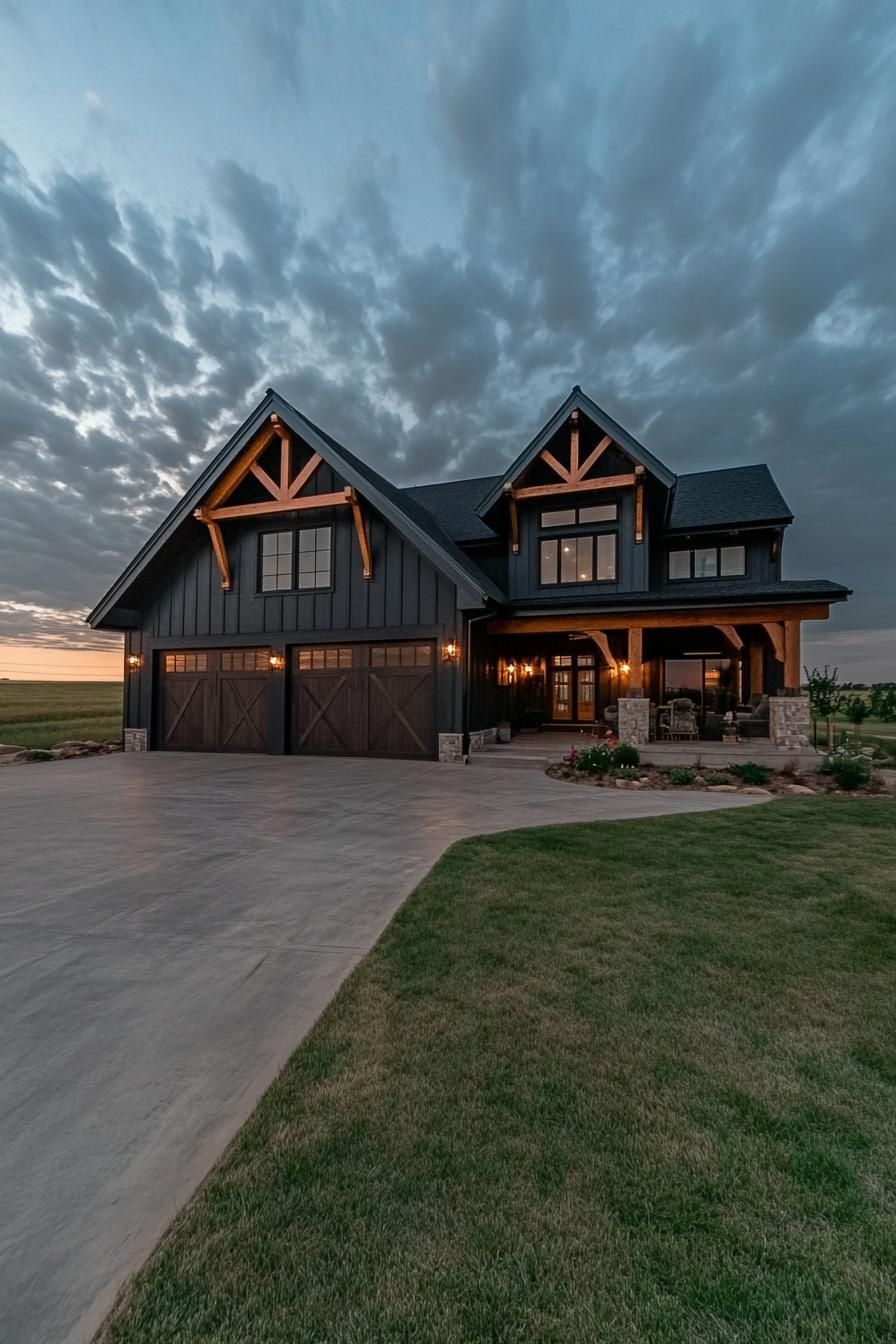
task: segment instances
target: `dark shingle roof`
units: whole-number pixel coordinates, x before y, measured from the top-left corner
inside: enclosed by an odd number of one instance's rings
[[[828,579],[752,581],[748,579],[685,581],[649,591],[595,595],[593,600],[579,596],[563,600],[554,596],[518,602],[516,609],[518,615],[529,611],[549,609],[553,611],[636,609],[669,607],[679,609],[723,602],[727,605],[741,603],[754,603],[758,600],[789,602],[802,598],[833,602],[843,600],[851,594],[849,589]]]
[[[791,521],[793,515],[775,483],[767,466],[760,464],[679,475],[674,490],[667,526],[672,529],[686,529],[753,524],[764,522]]]
[[[501,478],[497,475],[479,478],[450,481],[403,488],[401,493],[405,499],[409,497],[431,513],[446,533],[456,542],[468,542],[497,540],[497,534],[479,516],[477,508],[488,493]]]

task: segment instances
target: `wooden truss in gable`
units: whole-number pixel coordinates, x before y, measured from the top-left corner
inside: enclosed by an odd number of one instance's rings
[[[635,542],[642,543],[644,532],[644,490],[645,468],[640,465],[635,466],[632,472],[610,476],[597,476],[589,475],[607,449],[615,445],[611,436],[605,434],[598,444],[582,459],[580,444],[580,412],[574,409],[570,416],[570,461],[568,469],[547,447],[541,450],[539,457],[558,476],[558,482],[546,485],[526,486],[505,485],[504,489],[510,512],[512,549],[514,554],[519,552],[519,529],[516,502],[523,499],[553,497],[559,495],[635,486]]]
[[[232,583],[228,558],[220,523],[230,519],[257,517],[340,506],[351,508],[362,561],[364,579],[373,578],[372,551],[359,497],[351,485],[339,491],[309,495],[299,495],[323,462],[321,456],[315,452],[296,474],[292,476],[292,442],[290,432],[277,415],[272,415],[268,424],[227,470],[210,492],[203,505],[194,510],[194,517],[208,528],[213,551],[219,570],[223,589],[230,590]],[[227,503],[237,489],[251,473],[270,497],[262,502],[232,505]],[[275,480],[260,464],[259,459],[275,437],[280,439],[279,479]]]

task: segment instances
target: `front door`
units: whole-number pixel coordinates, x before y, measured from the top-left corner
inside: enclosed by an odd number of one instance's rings
[[[554,656],[551,661],[552,718],[559,722],[594,722],[596,715],[595,655],[591,654],[563,654]]]

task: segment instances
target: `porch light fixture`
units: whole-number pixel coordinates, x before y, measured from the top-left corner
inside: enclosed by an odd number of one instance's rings
[[[452,640],[443,643],[443,657],[445,661],[454,662],[458,660],[460,651],[458,643]]]
[[[285,667],[285,658],[281,653],[272,652],[269,657],[269,662],[272,669],[276,671],[282,671]]]
[[[508,664],[506,669],[508,680],[511,681],[515,678],[516,672],[516,667],[514,663]]]
[[[534,669],[533,664],[527,662],[522,665],[522,672],[524,676],[529,676],[533,675]]]
[[[128,667],[130,671],[137,671],[141,669],[143,665],[143,657],[139,654],[130,654],[127,659]]]
[[[628,674],[630,671],[630,665],[627,661],[623,661],[618,664],[618,670],[623,674]]]

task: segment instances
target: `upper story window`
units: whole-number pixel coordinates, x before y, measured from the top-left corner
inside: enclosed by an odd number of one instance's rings
[[[616,577],[616,534],[611,532],[595,535],[542,539],[540,545],[540,581],[542,585],[574,584],[598,581],[614,581]]]
[[[610,503],[569,509],[545,511],[541,513],[541,527],[545,529],[559,527],[565,527],[591,523],[614,522],[617,518],[617,503]]]
[[[746,560],[745,545],[714,546],[670,551],[668,561],[668,576],[669,580],[743,576],[746,572]]]
[[[264,593],[298,590],[326,589],[330,587],[332,572],[332,526],[304,528],[298,530],[263,533],[260,539],[260,557],[259,590]],[[296,567],[296,552],[299,561]]]
[[[262,592],[289,590],[293,588],[293,533],[288,531],[261,534],[261,570],[259,586]]]
[[[331,585],[331,552],[332,530],[331,526],[326,526],[298,530],[298,552],[299,558],[298,589],[327,588]]]

